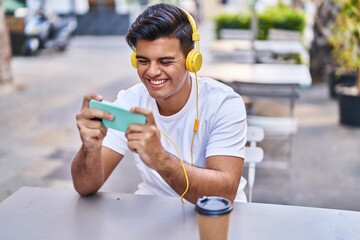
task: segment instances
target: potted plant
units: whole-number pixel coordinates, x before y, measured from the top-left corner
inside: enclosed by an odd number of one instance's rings
[[[338,95],[335,88],[339,88],[340,84],[347,83],[344,85],[350,85],[348,84],[354,85],[357,75],[356,71],[348,71],[341,68],[337,69],[336,65],[331,70],[328,77],[328,84],[329,96],[334,99],[338,97]]]
[[[238,12],[240,13],[221,13],[215,16],[214,18],[216,39],[220,39],[222,38],[221,33],[221,31],[225,29],[244,30],[250,30],[251,16],[249,13],[242,13]]]
[[[257,39],[268,39],[268,34],[270,29],[277,29],[297,31],[302,35],[305,28],[306,23],[305,12],[299,9],[295,9],[292,7],[282,3],[280,0],[278,5],[268,7],[262,12],[258,14],[258,26],[259,26]]]
[[[336,89],[339,103],[340,123],[356,126],[360,126],[360,8],[359,10],[360,0],[332,0],[338,5],[338,11],[336,19],[331,29],[331,36],[329,37],[329,41],[333,48],[332,52],[337,63],[343,72],[349,72],[354,71],[356,74],[355,84],[348,83],[346,84],[337,84]]]

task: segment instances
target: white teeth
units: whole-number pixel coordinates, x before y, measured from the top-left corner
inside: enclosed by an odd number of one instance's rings
[[[151,80],[150,82],[155,85],[159,85],[164,83],[166,81],[164,80]]]

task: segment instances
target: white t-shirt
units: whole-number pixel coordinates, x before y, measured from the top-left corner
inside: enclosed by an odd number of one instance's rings
[[[245,107],[242,98],[229,87],[212,79],[203,77],[198,79],[199,93],[199,127],[195,137],[193,148],[193,165],[204,169],[206,157],[217,155],[225,155],[245,158],[246,128],[247,128]],[[178,149],[184,162],[191,163],[191,142],[193,135],[193,128],[196,115],[196,86],[195,77],[191,75],[192,83],[191,94],[186,104],[180,111],[173,115],[169,116],[164,116],[160,115],[156,102],[149,94],[145,86],[141,82],[126,90],[119,91],[115,103],[124,108],[129,109],[132,107],[138,106],[152,110],[157,126],[171,138],[175,142]],[[134,159],[143,181],[138,187],[137,194],[168,196],[179,196],[162,178],[156,171],[148,167],[143,163],[138,154],[134,154]],[[103,142],[103,145],[123,155],[128,151],[127,140],[123,132],[118,131],[108,128],[108,132]],[[169,139],[162,134],[161,142],[165,150],[180,158],[177,153],[176,149]],[[243,191],[246,184],[246,180],[242,178],[240,184],[236,201],[246,201],[246,197]]]

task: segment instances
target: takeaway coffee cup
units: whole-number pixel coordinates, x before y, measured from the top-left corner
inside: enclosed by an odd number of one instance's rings
[[[222,197],[212,196],[204,196],[197,200],[195,209],[197,213],[197,217],[199,233],[200,240],[228,240],[228,233],[230,217],[230,213],[232,210],[232,206],[231,202],[227,199]]]

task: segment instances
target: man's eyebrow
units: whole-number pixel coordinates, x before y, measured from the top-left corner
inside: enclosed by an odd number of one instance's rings
[[[161,57],[157,59],[161,61],[164,60],[175,60],[175,57],[167,56],[165,57]],[[136,55],[136,59],[143,59],[150,60],[148,58],[141,55]]]
[[[147,59],[147,60],[149,59],[145,57],[140,55],[136,55],[136,59]]]
[[[158,59],[160,60],[174,60],[175,58],[176,57],[166,56],[168,57],[162,57]]]

